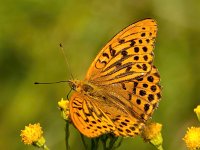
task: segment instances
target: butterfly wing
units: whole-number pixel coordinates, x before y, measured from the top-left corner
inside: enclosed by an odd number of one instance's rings
[[[153,58],[153,51],[155,39],[157,32],[157,26],[156,22],[152,19],[146,19],[135,23],[129,26],[120,32],[109,42],[106,45],[100,52],[95,59],[91,65],[88,71],[85,79],[91,82],[95,82],[99,85],[103,85],[115,83],[127,80],[131,80],[138,77],[145,75],[151,71]]]
[[[99,111],[103,112],[109,120],[111,120],[115,127],[111,131],[117,136],[129,136],[133,137],[136,135],[140,134],[141,130],[148,119],[152,116],[153,112],[157,106],[161,95],[161,88],[159,84],[160,78],[159,74],[155,66],[153,66],[149,74],[131,81],[127,81],[123,82],[115,83],[109,85],[99,86],[99,90],[93,96],[93,98],[90,98],[86,101],[91,101],[91,103],[94,107],[95,111],[97,105]]]
[[[129,81],[122,82],[111,84],[112,85],[101,86],[102,89],[109,91],[109,93],[116,97],[116,94],[119,99],[120,99],[122,104],[126,109],[130,110],[129,113],[130,114],[136,118],[141,122],[145,122],[146,121],[151,117],[153,112],[157,106],[159,101],[161,97],[161,87],[159,84],[160,80],[160,76],[156,67],[154,65],[151,70],[150,73],[145,76]]]
[[[115,130],[115,127],[113,123],[102,110],[98,108],[95,104],[91,102],[91,99],[84,95],[77,92],[74,92],[70,99],[70,117],[72,120],[75,126],[80,132],[86,136],[91,138],[100,136],[100,135],[111,132]]]
[[[148,75],[135,79],[131,81],[126,81],[98,87],[103,90],[102,91],[101,95],[104,95],[104,101],[99,98],[94,101],[98,107],[100,109],[112,120],[115,127],[115,132],[114,130],[115,135],[128,136],[132,137],[139,134],[145,123],[152,115],[154,111],[157,107],[159,101],[161,97],[161,88],[159,84],[160,80],[160,76],[156,67],[154,65]]]
[[[100,52],[95,59],[89,69],[85,79],[102,89],[108,93],[105,97],[111,97],[112,101],[120,104],[121,107],[125,109],[128,113],[126,114],[116,111],[112,108],[114,115],[109,115],[109,109],[104,109],[101,102],[98,106],[113,122],[115,126],[115,131],[113,132],[117,135],[128,136],[134,136],[140,133],[140,131],[145,122],[151,117],[154,110],[157,106],[160,98],[161,98],[161,89],[159,84],[160,78],[159,74],[157,70],[153,65],[153,52],[155,39],[157,32],[157,25],[155,21],[151,19],[145,19],[129,26],[116,35]],[[97,98],[96,102],[100,101]]]

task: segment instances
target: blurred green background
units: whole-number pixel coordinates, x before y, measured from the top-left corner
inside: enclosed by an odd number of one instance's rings
[[[59,149],[65,149],[64,132],[64,122],[57,107],[57,102],[63,97],[65,98],[69,90],[69,86],[65,83],[48,85],[33,85],[34,81],[48,82],[69,79],[69,70],[66,69],[64,58],[59,47],[59,43],[63,44],[66,55],[70,64],[73,75],[78,79],[83,79],[89,66],[98,52],[107,42],[112,37],[123,28],[136,21],[146,18],[153,18],[157,20],[159,28],[158,37],[156,41],[155,56],[155,63],[159,70],[161,75],[161,83],[163,87],[163,96],[158,109],[154,112],[153,120],[163,124],[164,149],[171,150],[177,149],[182,150],[186,149],[182,139],[186,131],[187,127],[200,125],[193,111],[197,104],[200,104],[200,18],[200,1],[196,0],[170,0],[166,1],[156,0],[111,0],[107,1],[93,0],[81,0],[77,1],[73,0],[20,0],[16,1],[8,0],[0,2],[0,101],[0,148],[6,150],[25,149],[30,150],[35,149],[31,146],[26,146],[21,142],[20,131],[26,125],[30,123],[40,122],[43,128],[47,144],[52,150]],[[144,143],[142,139],[138,138],[126,138],[119,149],[131,149],[152,150],[155,148],[148,143]],[[78,132],[71,126],[70,144],[72,150],[80,149],[82,145]]]

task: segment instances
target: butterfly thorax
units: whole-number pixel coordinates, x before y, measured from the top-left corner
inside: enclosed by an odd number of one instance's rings
[[[76,80],[69,80],[69,84],[72,89],[73,90],[88,97],[90,97],[90,99],[94,102],[93,100],[100,102],[103,100],[104,101],[106,97],[106,93],[105,89],[103,89],[100,87],[85,80],[84,81]]]
[[[79,93],[84,96],[87,96],[88,100],[94,104],[96,104],[101,110],[105,109],[108,111],[107,109],[112,106],[116,108],[117,110],[115,111],[121,111],[126,112],[126,113],[130,111],[129,109],[125,109],[125,107],[122,100],[121,101],[117,98],[115,97],[116,93],[112,92],[110,88],[108,87],[104,87],[96,85],[85,80],[84,81],[76,80],[71,80],[70,79],[69,84],[73,90]],[[112,114],[112,111],[114,110],[111,110],[110,114]],[[104,106],[103,105],[104,105],[104,104],[108,106]],[[129,101],[128,103],[125,103],[128,105]],[[103,107],[102,108],[100,107],[103,106]]]
[[[69,80],[69,84],[72,89],[73,90],[77,92],[84,93],[85,94],[89,94],[94,92],[96,88],[95,87],[95,86],[91,84],[86,81],[74,80]]]

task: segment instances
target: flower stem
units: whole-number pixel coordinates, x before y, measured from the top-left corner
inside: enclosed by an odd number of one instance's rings
[[[161,145],[156,148],[159,150],[163,150],[163,149],[162,145]]]
[[[110,149],[110,150],[114,148],[115,147],[113,147],[118,138],[119,137],[112,137],[111,135],[109,144],[108,149]]]
[[[45,150],[49,150],[49,149],[46,144],[43,146],[43,149]]]
[[[110,134],[106,134],[96,138],[91,138],[90,141],[90,146],[86,143],[86,139],[89,139],[82,134],[80,134],[84,147],[85,150],[98,150],[98,149],[102,143],[103,148],[102,146],[103,150],[114,150],[116,149],[121,145],[123,138],[115,137],[114,135]]]
[[[117,145],[112,148],[115,149],[116,149],[121,146],[122,140],[123,142],[123,137],[121,137],[121,138],[118,143],[119,144],[115,144]]]
[[[65,132],[66,134],[65,135],[66,149],[67,150],[69,150],[70,149],[69,144],[69,134],[70,136],[69,127],[69,123],[70,122],[66,121]]]
[[[88,147],[86,143],[84,135],[80,133],[81,139],[83,143],[85,150],[88,150]]]

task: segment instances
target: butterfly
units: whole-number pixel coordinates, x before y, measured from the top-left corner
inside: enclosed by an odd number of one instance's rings
[[[146,121],[150,118],[157,107],[161,96],[160,76],[157,69],[153,64],[154,54],[153,55],[154,44],[157,33],[157,25],[155,20],[151,19],[145,19],[132,24],[121,31],[111,39],[99,53],[89,68],[85,78],[83,81],[77,80],[69,80],[69,83],[74,92],[70,98],[69,109],[70,107],[70,117],[75,127],[84,135],[90,138],[94,138],[107,133],[113,134],[116,136],[133,137],[141,133],[142,128],[145,126]]]

